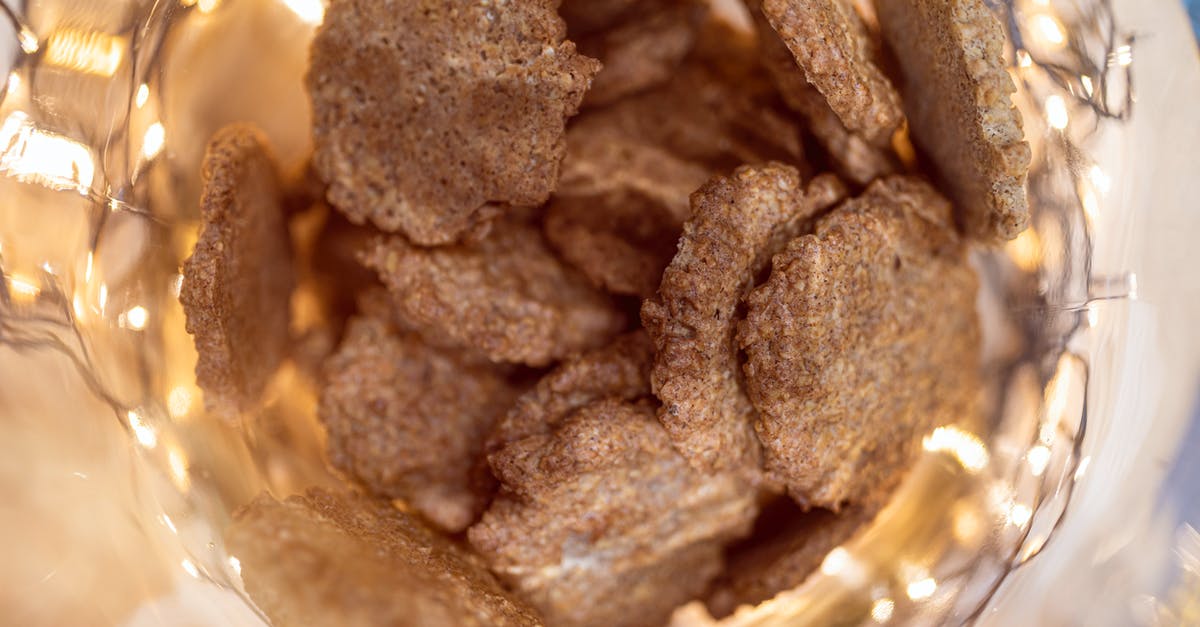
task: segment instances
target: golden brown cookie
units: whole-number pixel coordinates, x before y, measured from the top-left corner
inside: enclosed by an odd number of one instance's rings
[[[792,241],[773,261],[770,278],[747,298],[748,312],[738,331],[738,341],[746,353],[746,387],[759,415],[756,429],[763,446],[766,471],[801,505],[835,509],[857,502],[912,463],[922,436],[935,426],[951,423],[970,412],[978,387],[980,331],[974,307],[978,280],[966,257],[966,249],[953,227],[950,204],[927,184],[915,178],[893,177],[874,182],[861,196],[846,202],[818,221],[815,232]]]
[[[500,577],[538,609],[550,624],[566,626],[603,626],[662,625],[676,607],[698,596],[720,568],[722,544],[747,533],[756,511],[754,492],[730,476],[707,476],[692,469],[677,453],[655,418],[652,406],[610,399],[593,403],[571,414],[550,432],[535,434],[510,443],[489,458],[504,488],[480,521],[468,531],[470,542]]]
[[[536,613],[504,590],[478,558],[390,505],[349,494],[337,494],[315,489],[280,502],[265,494],[237,512],[226,534],[227,549],[239,560],[246,591],[275,627],[310,625],[338,625],[348,627],[372,627],[380,625],[407,625],[424,627],[495,626],[527,626],[542,625]]]
[[[479,2],[472,0],[416,0],[388,3],[365,0],[333,0],[313,43],[307,83],[314,110],[314,166],[330,185],[328,200],[357,224],[369,220],[385,231],[399,231],[420,245],[452,243],[499,203],[534,207],[544,202],[553,190],[565,148],[563,134],[566,119],[574,115],[600,63],[576,53],[574,43],[564,40],[565,26],[555,11],[557,1]]]
[[[657,298],[646,300],[641,311],[643,322],[657,349],[652,381],[655,394],[663,403],[658,416],[674,443],[695,468],[705,471],[729,471],[756,476],[760,462],[759,445],[753,430],[754,410],[743,389],[734,336],[738,306],[772,256],[789,240],[806,230],[815,215],[836,202],[845,191],[833,176],[823,175],[804,186],[796,168],[773,163],[762,166],[738,168],[731,176],[714,178],[692,196],[693,215],[684,228],[678,252],[664,274]]]
[[[1003,62],[1005,36],[1000,22],[983,0],[877,0],[876,5],[882,32],[897,60],[913,140],[929,156],[958,212],[958,222],[970,236],[989,242],[1013,239],[1028,226],[1029,216],[1025,186],[1031,157],[1029,145],[1024,141],[1021,116],[1009,97],[1016,90]]]
[[[886,148],[874,145],[863,136],[847,129],[821,93],[810,85],[785,44],[758,12],[756,18],[761,44],[763,64],[788,106],[802,115],[808,123],[808,129],[826,152],[833,168],[839,175],[858,185],[865,185],[877,178],[894,172],[898,167]]]
[[[488,235],[480,241],[439,248],[419,248],[396,235],[378,243],[365,255],[365,262],[377,271],[391,293],[400,313],[427,334],[444,337],[485,354],[492,360],[544,366],[574,352],[603,345],[624,327],[624,317],[607,296],[593,289],[584,278],[567,267],[552,254],[537,228],[511,218],[494,223]]]
[[[229,419],[255,407],[268,381],[287,354],[289,342],[289,298],[295,282],[289,239],[276,167],[263,134],[251,127],[238,125],[219,130],[208,146],[202,169],[203,190],[200,205],[201,231],[193,252],[183,265],[183,280],[179,297],[187,318],[186,329],[193,336],[198,354],[196,376],[208,410]]]
[[[653,359],[653,347],[645,333],[639,330],[618,337],[609,344],[563,361],[556,369],[547,374],[532,388],[519,397],[488,438],[488,450],[494,452],[513,442],[533,435],[549,433],[571,413],[593,402],[610,398],[632,401],[651,396],[649,374]]]
[[[807,82],[821,94],[847,130],[861,136],[874,145],[885,146],[904,119],[898,94],[876,64],[873,47],[865,25],[855,10],[851,0],[761,0],[759,9],[770,26],[783,42],[802,71]]]
[[[703,4],[689,0],[668,0],[647,3],[625,14],[620,23],[603,30],[578,36],[576,40],[580,53],[601,60],[602,66],[584,100],[584,106],[599,106],[613,102],[625,96],[665,82],[669,79],[692,48],[697,29],[706,9]]]
[[[416,333],[397,330],[388,317],[368,314],[351,319],[340,347],[324,364],[326,382],[321,392],[318,414],[327,429],[330,462],[343,473],[366,486],[374,494],[404,500],[436,526],[451,532],[461,531],[475,520],[491,496],[492,482],[483,459],[484,440],[495,422],[505,413],[518,394],[500,369],[456,350],[432,347]]]

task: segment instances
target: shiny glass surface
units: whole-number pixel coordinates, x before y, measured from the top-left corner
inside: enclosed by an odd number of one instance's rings
[[[7,497],[0,524],[8,550],[0,565],[0,612],[21,624],[262,624],[262,618],[240,591],[239,562],[222,548],[221,533],[233,510],[264,489],[281,496],[336,481],[325,468],[312,381],[290,364],[276,375],[262,411],[234,425],[204,415],[192,373],[195,357],[178,302],[179,268],[196,238],[199,160],[208,137],[227,122],[252,121],[267,131],[290,181],[302,178],[310,149],[308,104],[302,85],[308,42],[324,11],[319,0],[40,1],[10,6],[0,26],[0,350],[0,488]],[[1186,480],[1200,449],[1200,426],[1189,414],[1200,378],[1200,334],[1190,323],[1200,311],[1191,241],[1200,235],[1200,206],[1192,192],[1200,150],[1200,71],[1182,8],[1170,3],[1022,0],[1001,5],[1012,43],[1009,55],[1033,155],[1033,229],[1000,250],[978,250],[973,258],[986,285],[978,303],[985,325],[986,417],[937,427],[923,439],[925,455],[877,521],[830,555],[804,586],[728,618],[724,624],[1169,624],[1200,619],[1200,539],[1199,484]],[[710,622],[695,604],[677,614],[679,624]],[[293,301],[299,326],[304,324],[305,294]]]

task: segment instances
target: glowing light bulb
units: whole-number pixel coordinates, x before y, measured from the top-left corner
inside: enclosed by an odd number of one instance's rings
[[[146,309],[140,305],[132,308],[125,312],[124,319],[127,327],[136,330],[141,330],[145,328],[148,320],[148,313]]]

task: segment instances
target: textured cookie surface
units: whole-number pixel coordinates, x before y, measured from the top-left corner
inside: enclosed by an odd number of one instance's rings
[[[730,476],[706,476],[691,469],[672,447],[649,405],[610,399],[588,404],[562,420],[552,431],[535,434],[509,443],[489,458],[503,488],[482,519],[468,531],[470,541],[498,575],[538,609],[550,624],[570,626],[647,626],[663,624],[677,606],[697,597],[719,570],[723,543],[746,533],[756,511],[753,492]]]
[[[208,410],[230,419],[254,407],[272,374],[287,354],[289,339],[289,299],[295,280],[276,167],[261,133],[248,126],[230,126],[214,135],[203,162],[200,236],[190,257],[184,262],[180,299],[187,319],[186,328],[194,339],[198,355],[196,377]]]
[[[501,204],[535,206],[545,201],[554,187],[565,148],[563,134],[566,119],[576,111],[600,63],[577,53],[551,0],[482,3],[475,0],[333,0],[314,41],[307,81],[314,112],[314,167],[329,184],[328,200],[358,224],[369,220],[385,231],[400,231],[416,243],[428,245],[450,243]]]
[[[959,213],[958,221],[968,234],[985,241],[1001,241],[1014,238],[1028,226],[1029,216],[1025,186],[1031,157],[1029,145],[1023,140],[1022,121],[1010,98],[1015,88],[1003,61],[1005,37],[1000,22],[983,0],[876,0],[876,7],[882,32],[898,62],[907,113],[915,143],[929,155]]]
[[[589,286],[586,279],[563,264],[551,251],[536,228],[516,219],[499,220],[482,240],[448,247],[422,248],[411,245],[402,237],[390,237],[374,246],[365,257],[366,264],[375,269],[392,294],[400,313],[428,335],[446,338],[483,353],[495,361],[513,362],[541,367],[574,352],[603,345],[623,328],[624,318],[606,295]]]
[[[324,364],[326,382],[320,396],[319,415],[327,430],[330,461],[337,468],[381,496],[404,499],[410,506],[441,528],[453,532],[461,531],[479,515],[490,496],[491,481],[483,457],[483,441],[495,422],[502,417],[517,394],[500,369],[461,351],[431,346],[416,333],[397,330],[387,316],[367,314],[351,319],[338,350]]]
[[[921,437],[934,427],[955,422],[970,411],[978,391],[980,333],[975,308],[978,281],[952,222],[950,203],[918,179],[891,177],[872,184],[862,196],[846,202],[818,222],[815,232],[794,240],[773,260],[770,278],[747,298],[748,312],[737,337],[747,356],[745,370],[747,389],[760,417],[756,425],[768,475],[784,485],[798,504],[835,509],[861,500],[912,464]]]
[[[754,410],[744,392],[734,336],[738,306],[773,253],[808,228],[812,217],[838,200],[843,192],[835,177],[822,176],[804,186],[797,169],[774,162],[763,166],[739,168],[728,177],[716,177],[692,196],[693,215],[685,225],[678,251],[665,272],[657,297],[642,304],[642,321],[657,349],[651,384],[662,404],[658,417],[678,449],[698,469],[754,474],[758,470],[760,449],[753,430]]]
[[[508,594],[479,559],[410,516],[386,504],[351,495],[311,489],[305,496],[292,496],[282,503],[264,494],[237,512],[225,536],[229,552],[239,560],[246,591],[275,626],[339,625],[349,627],[372,627],[380,625],[403,625],[416,627],[501,626],[522,627],[542,624],[534,610]]]

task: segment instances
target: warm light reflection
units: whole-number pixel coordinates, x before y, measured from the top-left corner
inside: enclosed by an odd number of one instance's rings
[[[1060,47],[1065,43],[1066,39],[1065,31],[1062,25],[1057,18],[1050,14],[1043,13],[1033,16],[1031,21],[1033,26],[1035,39],[1055,47]]]
[[[906,588],[906,593],[911,600],[922,600],[931,597],[937,589],[937,584],[936,580],[930,577],[915,581],[909,584]]]
[[[0,126],[0,172],[23,182],[40,184],[55,190],[73,189],[85,194],[90,188],[94,175],[94,162],[89,149],[82,144],[58,134],[47,132],[37,128],[27,114],[21,111],[13,111]]]
[[[1028,523],[1032,516],[1032,510],[1026,505],[1018,503],[1012,504],[1007,513],[1007,518],[1010,524],[1017,527],[1023,527]]]
[[[136,306],[126,311],[122,316],[125,327],[137,330],[143,330],[148,322],[148,312],[143,306]]]
[[[210,13],[216,8],[219,3],[219,0],[198,0],[195,4],[201,13]]]
[[[1055,129],[1062,130],[1068,126],[1069,122],[1069,116],[1064,99],[1059,95],[1055,94],[1047,97],[1044,104],[1045,115],[1049,125]]]
[[[852,558],[847,550],[841,547],[837,547],[828,553],[820,566],[820,570],[827,575],[834,576],[846,571]]]
[[[1094,89],[1092,80],[1089,76],[1085,75],[1081,75],[1080,78],[1081,83],[1086,94],[1089,97],[1093,96]]]
[[[135,106],[140,109],[145,106],[149,96],[149,89],[148,85],[143,83],[138,88],[135,94]]]
[[[86,311],[81,295],[77,294],[73,296],[72,303],[72,307],[76,318],[84,318]]]
[[[946,453],[954,457],[963,468],[972,473],[978,472],[988,465],[989,455],[986,446],[976,435],[953,426],[945,426],[937,428],[923,439],[923,447],[930,452]]]
[[[1009,256],[1020,269],[1026,272],[1035,272],[1042,262],[1042,246],[1037,232],[1032,228],[1028,228],[1006,244],[1006,250]]]
[[[172,280],[171,289],[172,295],[177,298],[178,298],[181,292],[182,285],[183,281],[183,276],[181,273],[176,275]]]
[[[955,538],[958,542],[966,546],[973,546],[981,539],[984,527],[980,514],[972,504],[963,501],[955,504],[952,514],[952,531]]]
[[[887,622],[891,617],[893,613],[895,604],[893,600],[889,598],[882,598],[875,601],[871,609],[871,616],[873,620],[879,623]]]
[[[1097,307],[1093,306],[1089,306],[1086,315],[1088,324],[1090,328],[1094,328],[1098,326],[1099,318],[1099,311]]]
[[[1039,431],[1039,442],[1048,447],[1053,443],[1057,433],[1058,426],[1065,417],[1071,392],[1076,374],[1074,360],[1065,355],[1060,361],[1056,372],[1048,384],[1044,393],[1046,412],[1044,420]]]
[[[1019,68],[1029,68],[1033,64],[1031,55],[1026,50],[1019,50],[1016,54],[1017,61]]]
[[[188,463],[185,455],[178,447],[171,447],[168,452],[167,460],[171,476],[179,490],[186,490],[190,484],[190,480],[188,474]]]
[[[1133,59],[1132,50],[1130,45],[1124,45],[1117,47],[1113,54],[1113,58],[1116,64],[1122,67],[1127,67],[1132,63]]]
[[[176,419],[181,418],[189,414],[192,408],[195,396],[191,388],[183,384],[172,389],[168,395],[168,410],[171,416]]]
[[[88,251],[86,258],[84,278],[85,282],[90,282],[92,277],[94,266],[94,258],[93,251]]]
[[[1102,194],[1106,194],[1110,192],[1112,183],[1110,178],[1099,165],[1093,165],[1088,171],[1088,178],[1092,183]]]
[[[1038,477],[1042,476],[1046,469],[1051,456],[1050,449],[1042,445],[1038,445],[1031,448],[1026,454],[1026,461],[1029,465],[1031,474]]]
[[[239,559],[233,555],[228,558],[228,563],[237,575],[241,576],[241,564]]]
[[[35,54],[40,48],[38,38],[36,34],[27,28],[23,28],[18,34],[18,39],[21,49],[27,54]]]
[[[1091,456],[1087,456],[1082,458],[1079,463],[1074,474],[1074,479],[1077,481],[1081,479],[1085,476],[1090,464]]]
[[[142,151],[143,156],[146,160],[150,160],[157,156],[164,146],[165,140],[165,130],[161,122],[156,122],[148,127],[146,132],[143,138]]]
[[[7,79],[7,91],[9,95],[16,94],[21,85],[21,80],[19,75],[15,72],[12,72]]]
[[[1095,222],[1099,217],[1100,209],[1099,202],[1094,190],[1090,186],[1081,183],[1079,196],[1082,207],[1087,218],[1091,222]]]
[[[181,561],[182,568],[191,576],[194,578],[199,578],[200,574],[198,569],[192,561],[185,559]]]
[[[44,58],[47,64],[88,74],[110,77],[114,75],[122,62],[126,45],[124,38],[95,31],[86,31],[70,28],[64,28],[56,31],[50,36]]]
[[[34,279],[13,273],[7,276],[9,291],[14,299],[20,302],[30,302],[36,299],[40,294],[41,290],[37,283]]]
[[[107,303],[108,291],[106,283],[99,285],[97,302],[101,314],[105,311]]]
[[[162,514],[161,518],[164,524],[172,533],[176,534],[178,533],[177,529],[174,524],[170,517],[166,514]]]
[[[298,16],[302,20],[307,23],[315,25],[321,24],[324,18],[325,8],[322,0],[283,0],[284,4]]]
[[[139,443],[145,447],[152,449],[156,447],[158,442],[157,436],[154,430],[146,423],[141,415],[135,410],[129,410],[127,414],[128,423]]]

